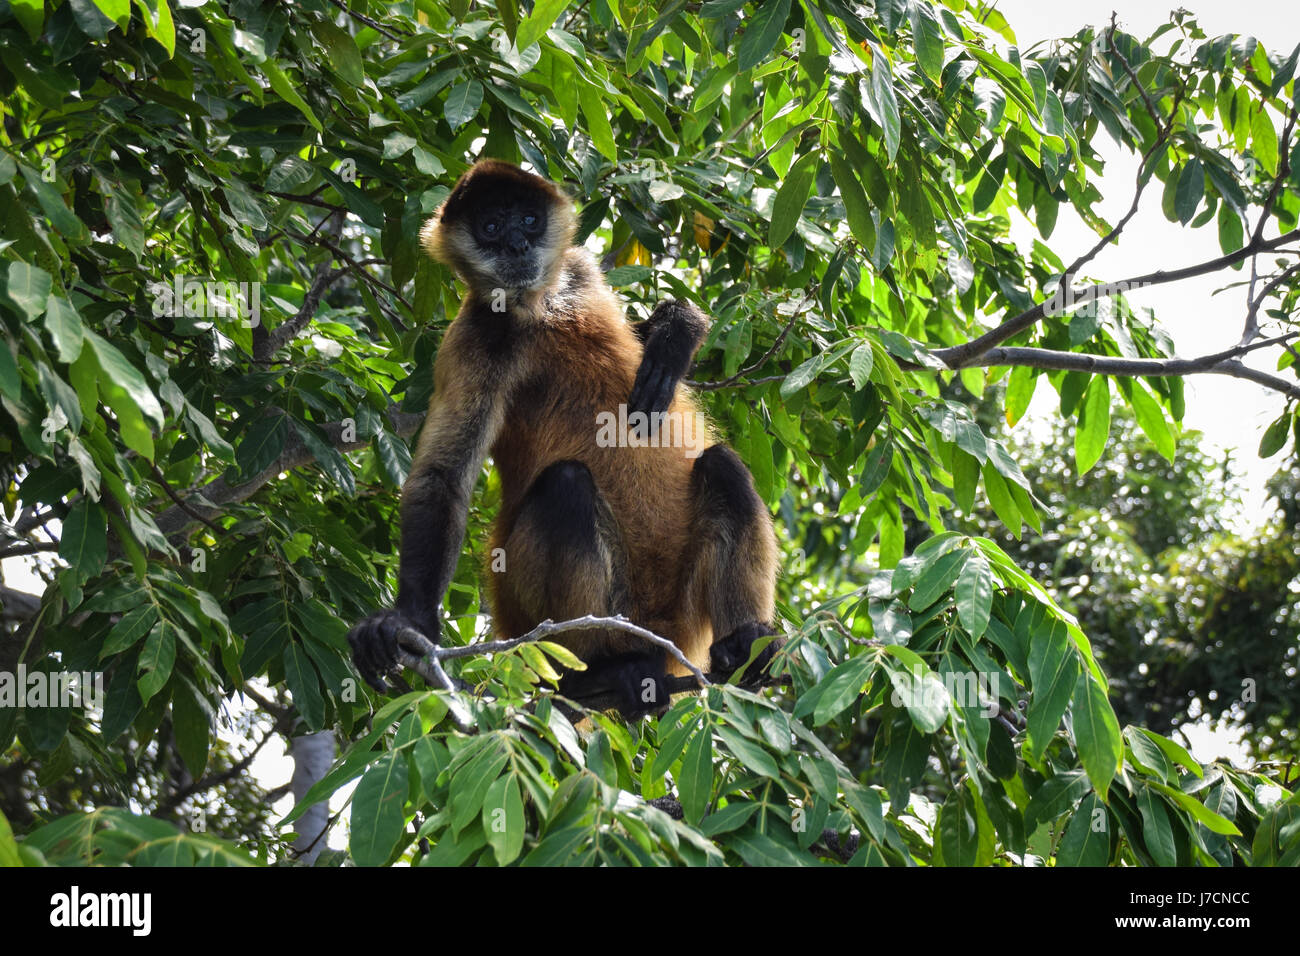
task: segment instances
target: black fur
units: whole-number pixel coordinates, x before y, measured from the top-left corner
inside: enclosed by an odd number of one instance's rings
[[[559,685],[559,694],[576,699],[610,695],[617,701],[618,710],[626,719],[637,719],[648,714],[662,714],[667,710],[671,702],[666,683],[667,674],[663,654],[638,653],[604,658],[588,664],[587,670],[566,672]]]
[[[646,321],[637,326],[636,331],[645,344],[643,355],[627,405],[629,415],[638,411],[646,414],[650,433],[654,433],[658,420],[658,414],[666,411],[670,405],[677,386],[688,370],[694,353],[706,331],[706,321],[690,303],[667,301],[660,304]]]

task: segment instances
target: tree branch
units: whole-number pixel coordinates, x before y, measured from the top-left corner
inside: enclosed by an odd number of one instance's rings
[[[1300,238],[1300,227],[1273,239],[1251,243],[1239,250],[1204,262],[1174,270],[1162,270],[1109,283],[1096,283],[1077,289],[1059,289],[1051,299],[1038,303],[975,339],[956,346],[935,350],[931,353],[953,369],[991,364],[978,360],[988,352],[1046,317],[1049,311],[1066,301],[1087,302],[1111,297],[1144,286],[1165,284],[1219,271],[1244,260],[1258,252],[1272,250]]]
[[[179,505],[172,506],[158,516],[155,522],[164,535],[170,538],[185,533],[196,518],[212,520],[224,512],[226,506],[239,503],[250,497],[278,474],[313,462],[315,458],[292,430],[285,449],[277,460],[247,482],[232,484],[220,477],[186,496],[187,509]],[[423,414],[401,412],[395,404],[387,410],[393,433],[401,437],[408,437],[416,432],[423,419]],[[342,422],[321,424],[333,446],[340,451],[350,451],[368,446],[369,440],[342,441]]]
[[[1268,345],[1280,344],[1300,336],[1300,332],[1292,332],[1276,338],[1264,340],[1194,359],[1136,359],[1025,347],[992,348],[973,363],[978,366],[1023,366],[1051,370],[1081,371],[1113,376],[1138,377],[1184,376],[1195,374],[1219,374],[1252,381],[1300,400],[1300,383],[1290,382],[1277,376],[1250,368],[1239,361],[1239,356]]]

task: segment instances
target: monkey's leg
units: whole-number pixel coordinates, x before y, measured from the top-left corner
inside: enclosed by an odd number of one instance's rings
[[[710,671],[730,674],[748,660],[753,643],[761,637],[776,634],[774,596],[777,563],[777,547],[771,516],[755,488],[752,477],[737,454],[722,444],[708,448],[695,462],[691,479],[692,509],[691,543],[683,571],[687,620],[711,623]],[[781,642],[779,638],[768,643],[741,679],[747,685],[757,683]]]
[[[580,462],[565,460],[550,465],[535,480],[526,495],[505,543],[506,572],[501,591],[508,630],[522,632],[544,619],[560,621],[588,615],[604,616],[629,612],[625,552],[615,521],[588,468]],[[587,663],[587,671],[568,671],[562,679],[559,692],[574,699],[614,696],[623,715],[633,717],[665,708],[670,700],[664,684],[666,669],[664,653],[656,647],[644,647],[620,632],[592,631],[567,634],[559,639]]]

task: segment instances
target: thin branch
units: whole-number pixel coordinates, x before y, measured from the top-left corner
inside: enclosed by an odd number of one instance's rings
[[[809,290],[804,290],[803,296],[795,308],[786,324],[772,345],[758,360],[726,379],[718,382],[698,382],[688,379],[685,384],[701,391],[708,391],[722,389],[739,383],[749,374],[763,367],[768,360],[778,353],[788,335],[798,320],[806,311],[805,307],[811,297]],[[758,384],[755,382],[744,382],[745,385]]]
[[[1263,303],[1273,291],[1290,277],[1300,272],[1300,262],[1289,267],[1266,284],[1257,297],[1251,298],[1247,318],[1244,324],[1243,335],[1239,345],[1244,346],[1251,342],[1258,334],[1258,313]],[[1250,291],[1253,296],[1255,277],[1254,262],[1252,258],[1252,278]]]
[[[1111,297],[1144,286],[1165,284],[1219,271],[1240,262],[1261,251],[1270,251],[1300,238],[1300,227],[1273,239],[1250,243],[1239,250],[1204,262],[1170,271],[1160,270],[1143,275],[1108,283],[1097,283],[1071,290],[1059,289],[1051,299],[1036,304],[975,339],[956,346],[935,350],[931,353],[953,369],[989,363],[979,361],[980,357],[1002,343],[1036,324],[1063,301],[1089,302]]]
[[[391,40],[400,43],[400,36],[388,30],[376,20],[366,15],[353,11],[340,0],[330,0],[331,3],[350,17],[367,26]],[[400,34],[404,36],[411,36],[410,31],[400,30]]]
[[[635,624],[621,615],[607,617],[587,615],[582,617],[560,622],[545,620],[524,635],[513,639],[475,643],[457,647],[438,647],[417,631],[408,628],[404,632],[408,637],[413,634],[429,644],[424,655],[432,655],[438,661],[468,656],[503,652],[526,643],[547,639],[553,635],[573,631],[598,630],[614,630],[633,635],[663,648],[692,673],[701,688],[711,684],[703,672],[689,660],[673,642]],[[420,668],[413,668],[428,680],[428,676]]]
[[[12,557],[30,555],[41,552],[57,551],[60,547],[60,542],[54,541],[52,542],[26,542],[8,547],[0,550],[0,559]]]
[[[1025,347],[994,348],[980,356],[974,364],[980,366],[1024,366],[1041,369],[1092,372],[1097,374],[1133,377],[1185,376],[1195,374],[1219,374],[1252,381],[1300,400],[1300,384],[1244,366],[1236,356],[1269,345],[1278,344],[1299,336],[1300,332],[1294,332],[1278,338],[1256,342],[1249,345],[1194,359],[1136,359]]]
[[[219,477],[186,496],[190,511],[174,505],[158,516],[155,522],[164,535],[170,538],[184,533],[193,522],[195,513],[212,519],[223,513],[226,507],[246,500],[279,474],[315,461],[315,457],[292,429],[285,449],[276,461],[248,481],[234,484]],[[408,437],[416,432],[424,418],[423,414],[402,412],[395,404],[389,407],[388,416],[394,435]],[[334,422],[321,425],[332,445],[339,451],[352,451],[367,446],[370,442],[364,438],[349,442],[342,441],[343,422]]]

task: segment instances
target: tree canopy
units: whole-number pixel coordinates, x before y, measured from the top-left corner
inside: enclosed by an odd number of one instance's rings
[[[1206,650],[1240,614],[1232,589],[1202,590],[1194,627],[1178,608],[1117,609],[1129,632],[1082,612],[1043,557],[1045,519],[1077,576],[1101,574],[1116,549],[1159,549],[1217,529],[1213,515],[1175,496],[1145,498],[1114,475],[1116,434],[1133,424],[1178,481],[1206,468],[1182,427],[1187,376],[1229,376],[1285,396],[1287,410],[1258,438],[1261,456],[1297,453],[1300,166],[1294,51],[1243,35],[1207,36],[1184,10],[1147,38],[1106,23],[1027,50],[993,4],[951,0],[705,2],[358,0],[12,0],[0,10],[0,472],[5,490],[0,559],[27,558],[45,585],[38,595],[4,584],[0,672],[51,687],[66,673],[105,675],[95,706],[0,703],[0,863],[251,863],[290,859],[293,822],[350,782],[347,849],[325,862],[446,864],[1263,865],[1300,863],[1300,799],[1275,765],[1202,764],[1125,700],[1141,627],[1176,645],[1206,692],[1237,700],[1241,683]],[[408,672],[408,691],[384,700],[356,679],[344,637],[350,624],[394,596],[399,490],[432,385],[432,359],[461,298],[450,273],[421,254],[417,231],[467,165],[486,156],[520,162],[563,185],[580,203],[580,233],[637,319],[665,296],[693,300],[713,321],[690,378],[776,516],[784,553],[776,686],[757,693],[717,682],[632,725],[597,712],[575,725],[552,700],[564,648],[542,639],[491,654],[460,649],[491,637],[476,573],[500,490],[489,467],[476,487],[465,551],[445,604],[445,668],[470,690],[444,690]],[[1264,755],[1294,750],[1297,568],[1278,544],[1253,587],[1293,603],[1259,611],[1270,623],[1251,713],[1272,733]],[[1130,308],[1126,293],[1212,273],[1243,292],[1240,322],[1212,355],[1177,356],[1159,312]],[[281,825],[246,772],[256,737],[335,730],[340,756]],[[1141,275],[1094,275],[1090,267],[1147,202],[1185,229],[1215,229],[1222,255]],[[1006,432],[1049,390],[1074,446],[1052,475]],[[1131,527],[1055,520],[1079,512],[1057,492],[1067,470],[1094,490],[1100,511],[1144,502]],[[1141,158],[1127,213],[1112,222],[1098,213],[1106,159],[1125,150]],[[1211,580],[1266,559],[1243,545],[1168,571]],[[1051,238],[1063,206],[1096,231],[1089,248],[1066,248]],[[1132,594],[1154,593],[1153,567],[1136,561]],[[211,792],[231,792],[236,811],[207,814]]]

